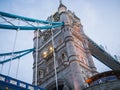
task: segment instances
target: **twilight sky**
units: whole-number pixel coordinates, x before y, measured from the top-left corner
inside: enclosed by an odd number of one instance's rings
[[[103,46],[107,46],[107,51],[112,55],[120,55],[120,42],[119,38],[120,32],[120,0],[63,0],[63,4],[67,6],[67,8],[76,14],[81,20],[81,22],[83,25],[84,30],[86,34],[87,35],[94,41],[99,45],[102,44]],[[57,9],[59,5],[59,0],[0,0],[0,11],[1,11],[18,15],[34,18],[42,20],[46,20],[47,17],[54,13]],[[32,81],[32,73],[33,75],[32,69],[33,59],[32,54],[30,54],[20,59],[20,65],[17,79],[22,80],[31,83]],[[0,29],[0,53],[13,51],[12,50],[13,48],[13,44],[15,37],[15,31],[4,30]],[[27,49],[33,47],[33,31],[19,31],[18,34],[17,42],[16,44],[15,51]],[[99,72],[101,72],[109,70],[109,68],[104,65],[95,59],[94,58],[95,64]],[[9,76],[15,77],[17,69],[17,66],[18,60],[12,62],[12,65]],[[2,74],[3,74],[7,75],[9,66],[9,63],[6,63],[3,67],[3,69]],[[1,68],[1,64],[0,66]]]

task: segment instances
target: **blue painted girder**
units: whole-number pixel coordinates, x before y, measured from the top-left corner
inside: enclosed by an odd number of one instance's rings
[[[54,22],[41,20],[30,18],[16,15],[4,12],[1,12],[0,10],[0,15],[6,17],[17,19],[28,21],[32,22],[41,23],[47,24],[56,25],[63,23],[61,22]]]
[[[7,90],[7,89],[4,88],[8,87],[8,90],[45,90],[45,88],[43,88],[21,81],[11,77],[0,74],[0,90]],[[31,87],[33,87],[31,88]],[[31,89],[30,88],[31,88]],[[32,89],[33,88],[33,89]]]
[[[0,56],[4,56],[11,55],[13,53],[14,54],[18,54],[28,51],[34,51],[36,49],[33,48],[31,49],[29,49],[20,51],[12,52],[4,53],[0,53]]]
[[[11,26],[13,25],[0,24],[0,29],[4,29],[17,30],[17,29],[24,30],[32,30],[45,29],[49,29],[59,27],[64,25],[64,23],[62,22],[54,22],[41,20],[30,18],[16,15],[8,13],[2,12],[0,12],[0,16],[11,18],[12,18],[25,21],[34,22],[44,24],[48,24],[45,26],[36,27],[30,26]]]
[[[43,26],[39,27],[25,26],[14,26],[10,25],[0,24],[0,29],[5,29],[16,30],[20,29],[18,30],[36,30],[40,29],[38,30],[45,29],[50,29],[62,26],[63,24],[61,22],[61,24],[50,26]]]
[[[34,51],[34,47],[33,49],[31,49],[20,51],[15,52],[11,53],[13,52],[0,54],[0,56],[5,56],[10,55],[19,54],[21,55],[18,55],[12,58],[6,59],[2,61],[0,61],[0,64],[3,64],[9,62],[9,61],[17,59],[22,57],[23,56],[24,56]]]

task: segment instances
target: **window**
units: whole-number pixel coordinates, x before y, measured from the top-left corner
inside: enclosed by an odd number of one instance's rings
[[[51,46],[47,47],[47,50],[44,50],[42,53],[42,58],[46,59],[48,61],[51,57],[52,59],[54,48]]]
[[[44,76],[44,71],[43,70],[39,70],[38,75],[39,73],[39,78],[43,78]]]
[[[59,57],[57,60],[58,60],[58,65],[62,65],[62,61]]]
[[[49,72],[53,71],[54,69],[54,62],[50,62],[52,63],[49,63],[48,67],[49,65]]]
[[[62,43],[62,39],[60,37],[59,42],[60,45]]]
[[[62,57],[63,61],[68,61],[68,59],[66,53],[62,53]]]

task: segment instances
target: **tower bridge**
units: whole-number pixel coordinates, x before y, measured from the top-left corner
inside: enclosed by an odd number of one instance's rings
[[[18,30],[16,31],[25,30],[34,30],[34,48],[25,50],[12,52],[0,54],[1,57],[6,56],[8,56],[13,55],[10,58],[3,60],[0,61],[0,64],[3,64],[7,62],[12,62],[12,60],[15,60],[24,56],[31,52],[33,52],[34,63],[33,66],[33,85],[23,82],[5,75],[0,75],[0,89],[2,90],[6,89],[7,90],[38,90],[46,90],[44,89],[51,90],[80,90],[84,89],[87,85],[87,83],[85,83],[85,80],[94,75],[98,73],[95,66],[93,61],[92,56],[96,57],[97,59],[109,67],[113,70],[120,70],[120,63],[117,62],[111,55],[101,48],[91,39],[84,33],[82,24],[81,23],[79,18],[73,13],[69,10],[67,10],[67,7],[60,2],[60,4],[58,8],[58,10],[55,14],[50,16],[46,21],[42,20],[39,20],[21,16],[11,14],[3,12],[0,12],[0,17],[8,24],[0,24],[0,30]],[[28,26],[20,25],[16,25],[16,24],[19,20],[23,22],[28,24]],[[15,19],[16,21],[15,23],[10,21],[10,19]],[[44,26],[39,26],[39,24],[41,24]]]

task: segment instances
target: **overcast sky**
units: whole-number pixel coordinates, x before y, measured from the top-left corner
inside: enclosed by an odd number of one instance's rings
[[[103,46],[107,46],[107,50],[110,54],[115,55],[120,55],[120,42],[119,38],[120,32],[120,0],[63,0],[63,4],[67,6],[67,8],[76,14],[81,20],[81,22],[83,25],[84,30],[87,35],[94,41],[99,45],[102,44]],[[59,0],[0,0],[0,11],[1,11],[18,15],[34,18],[42,20],[46,20],[46,18],[56,11],[59,5]],[[33,75],[32,69],[33,59],[32,54],[30,54],[20,59],[20,66],[18,75],[18,79],[31,83],[32,81],[32,73]],[[13,47],[13,43],[15,38],[15,31],[4,30],[0,29],[0,53],[12,51]],[[33,46],[33,31],[19,31],[16,45],[15,50],[22,50],[26,49],[34,47]],[[94,59],[95,63],[97,68],[100,72],[109,70],[109,68]],[[15,77],[17,64],[18,60],[12,62],[12,67],[10,71],[10,76]],[[8,63],[4,65],[3,70],[3,74],[7,75],[9,63]]]

